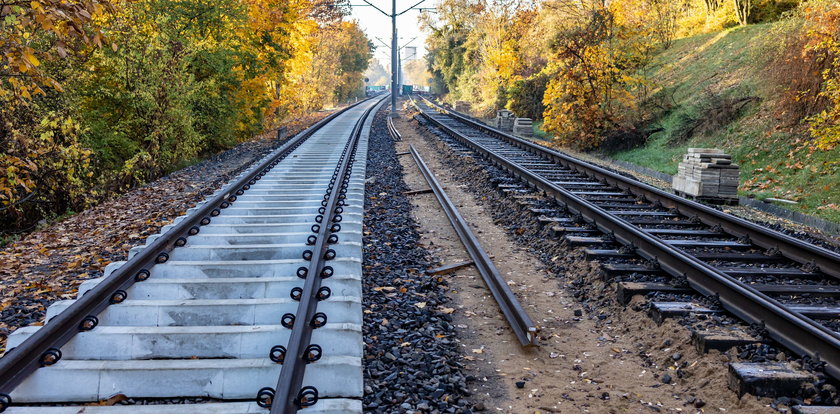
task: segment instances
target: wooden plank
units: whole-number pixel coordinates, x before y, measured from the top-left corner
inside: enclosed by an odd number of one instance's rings
[[[586,227],[572,226],[553,226],[551,229],[556,236],[567,233],[583,233],[596,234],[601,232],[599,230]]]
[[[800,269],[794,268],[747,267],[748,268],[738,267],[716,267],[717,270],[732,275],[758,275],[775,276],[796,277],[810,279],[823,277],[821,273],[807,272]]]
[[[760,340],[743,331],[741,328],[716,328],[712,330],[692,331],[692,342],[699,353],[705,353],[711,350],[717,350],[723,352],[737,346],[741,346],[761,342]]]
[[[607,244],[614,243],[614,241],[610,239],[602,237],[596,237],[574,236],[570,236],[568,235],[564,237],[570,244],[575,245],[592,245]]]
[[[674,235],[697,236],[721,236],[723,234],[708,230],[682,229],[662,229],[652,228],[650,229],[642,229],[650,233],[656,235]]]
[[[474,265],[474,261],[470,260],[466,260],[468,261],[463,261],[441,266],[436,268],[428,269],[424,272],[428,275],[437,275],[446,273],[454,271],[469,266]],[[491,255],[488,257],[491,259],[495,259],[495,256]]]
[[[665,319],[677,316],[682,316],[692,314],[712,314],[721,313],[721,311],[707,308],[697,304],[686,302],[653,302],[649,311],[649,316],[658,324],[662,324]]]
[[[751,245],[742,243],[735,241],[725,241],[703,240],[693,240],[671,239],[667,239],[662,241],[672,246],[689,247],[714,247],[737,248],[748,249],[752,247]]]
[[[759,253],[729,252],[702,252],[700,253],[691,253],[695,258],[706,261],[749,261],[754,262],[758,261],[773,262],[777,262],[786,260],[785,258],[778,256],[770,256]]]
[[[660,217],[680,217],[680,215],[675,213],[659,211],[648,211],[616,210],[608,211],[610,214],[620,216],[637,216]]]
[[[648,266],[641,264],[608,263],[602,266],[602,267],[608,274],[613,275],[621,274],[632,273],[655,274],[660,272],[660,269],[652,268]]]
[[[761,397],[773,397],[794,394],[801,389],[804,384],[816,381],[816,377],[809,372],[799,369],[788,363],[776,362],[751,363],[746,362],[735,362],[729,364],[729,388],[737,393],[739,397],[749,394]]]
[[[413,195],[424,194],[433,192],[433,190],[429,188],[425,189],[415,190],[403,192],[403,195]]]

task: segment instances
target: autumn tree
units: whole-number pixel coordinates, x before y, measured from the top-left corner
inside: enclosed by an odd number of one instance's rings
[[[421,26],[430,32],[427,42],[429,69],[434,78],[433,91],[440,93],[445,93],[457,88],[457,84],[469,68],[470,55],[474,52],[468,50],[466,44],[468,36],[472,33],[475,23],[475,16],[483,13],[485,6],[481,1],[473,0],[442,0],[437,7],[436,15],[426,14],[421,15]]]
[[[105,0],[73,1],[57,0],[36,0],[29,2],[3,3],[0,7],[0,48],[4,61],[0,70],[0,180],[0,224],[9,229],[19,225],[27,226],[26,221],[53,207],[64,209],[72,206],[71,200],[84,193],[82,182],[89,178],[87,169],[91,161],[91,153],[83,147],[79,139],[80,125],[59,108],[51,107],[50,102],[43,102],[43,97],[53,96],[65,87],[50,69],[61,65],[60,60],[89,47],[102,46],[106,41],[99,27],[94,22],[98,16],[113,10],[110,3]],[[36,196],[43,204],[31,204],[39,207],[27,211],[21,203],[34,201]]]
[[[0,191],[0,223],[4,229],[25,228],[41,218],[71,210],[78,211],[99,200],[161,176],[190,161],[250,139],[290,115],[316,109],[359,92],[371,47],[356,25],[342,21],[348,13],[348,1],[304,0],[111,0],[36,0],[1,6],[3,31],[0,35],[0,49],[7,61],[0,72]],[[319,81],[310,77],[313,49],[324,55],[331,47],[336,80],[324,95],[296,97],[295,84],[314,85]],[[337,42],[320,39],[334,35],[319,30],[326,25],[337,27],[342,34]]]
[[[566,17],[567,26],[557,32],[552,43],[554,52],[555,74],[548,84],[544,99],[545,109],[545,128],[554,133],[559,144],[586,149],[597,147],[609,131],[633,129],[632,121],[639,99],[634,93],[643,90],[646,80],[635,71],[648,62],[656,43],[651,40],[656,36],[644,19],[640,19],[639,8],[616,0],[607,7],[599,1],[582,2],[561,0],[553,3],[554,11]]]
[[[426,62],[418,59],[413,59],[403,63],[403,70],[405,78],[405,83],[420,86],[429,86],[432,75],[428,72]]]
[[[806,22],[808,43],[806,47],[816,54],[816,58],[828,62],[825,68],[822,72],[823,84],[819,95],[828,101],[828,108],[813,116],[808,119],[809,131],[819,149],[826,150],[831,150],[840,145],[840,5],[833,0],[815,0],[803,5],[802,13]]]
[[[369,80],[368,85],[371,86],[387,86],[390,82],[390,76],[387,70],[382,65],[378,59],[371,59],[370,64],[364,75]]]

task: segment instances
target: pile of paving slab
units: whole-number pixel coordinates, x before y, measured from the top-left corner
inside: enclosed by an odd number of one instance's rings
[[[707,148],[689,148],[687,154],[683,157],[683,161],[678,166],[678,174],[673,177],[672,188],[679,194],[705,199],[730,203],[737,202],[737,190],[739,183],[739,166],[732,163],[732,157],[719,149]]]
[[[505,109],[497,110],[494,126],[498,129],[507,132],[511,132],[516,135],[526,137],[533,137],[533,119],[516,117],[513,112]]]

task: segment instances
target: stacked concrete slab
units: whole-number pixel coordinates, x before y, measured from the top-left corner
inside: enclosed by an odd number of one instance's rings
[[[731,156],[718,149],[702,148],[689,148],[688,153],[683,157],[683,161],[678,165],[678,173],[673,179],[672,186],[675,191],[686,195],[700,198],[719,199],[724,201],[737,200],[737,190],[739,182],[739,166],[732,163]]]
[[[514,122],[513,130],[513,134],[525,137],[533,137],[533,123],[532,119],[528,118],[516,118]]]
[[[515,119],[515,114],[511,111],[504,109],[496,111],[495,127],[500,130],[509,132],[513,131],[514,123]]]

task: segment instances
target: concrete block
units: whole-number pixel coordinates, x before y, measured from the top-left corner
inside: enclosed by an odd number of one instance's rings
[[[98,315],[100,326],[188,326],[211,325],[243,325],[276,324],[285,313],[296,314],[298,302],[287,297],[283,298],[199,300],[127,300],[117,305],[111,305]],[[343,323],[361,323],[361,299],[357,297],[344,297],[332,296],[328,299],[319,303],[318,309],[329,316],[328,322]],[[47,317],[48,321],[72,304],[73,300],[64,300],[56,302],[47,309]]]
[[[223,403],[159,405],[136,405],[94,406],[20,407],[13,407],[6,410],[6,414],[78,414],[82,412],[86,414],[190,414],[199,412],[203,414],[251,414],[255,413],[266,414],[268,410],[259,406],[254,402],[227,402]],[[306,408],[306,414],[357,414],[362,412],[362,401],[357,399],[340,399],[332,398],[320,400],[316,405]]]
[[[140,300],[229,299],[250,299],[278,297],[287,297],[292,288],[303,286],[303,280],[295,276],[286,277],[252,278],[183,279],[175,279],[151,278],[143,282],[133,284],[127,291],[129,297]],[[360,280],[360,274],[338,274],[322,282],[322,285],[330,288],[334,295],[361,297]],[[104,278],[98,278],[83,282],[79,289],[78,298],[99,283]]]
[[[171,398],[187,395],[226,399],[252,400],[257,390],[267,386],[275,387],[282,366],[266,358],[253,359],[210,359],[101,361],[62,360],[47,369],[39,369],[16,388],[11,395],[13,400],[20,403],[33,402],[63,402],[104,400],[115,394],[129,395],[135,398]],[[325,356],[315,363],[308,365],[303,382],[315,386],[322,397],[360,398],[362,394],[362,380],[361,359],[357,357],[339,357]]]
[[[255,325],[251,326],[206,326],[148,327],[100,326],[91,331],[79,333],[62,347],[63,358],[70,360],[115,360],[215,358],[267,358],[271,346],[287,344],[291,330],[280,325]],[[361,325],[346,323],[330,323],[314,331],[312,341],[322,347],[325,355],[337,355],[362,357],[361,336]],[[15,347],[42,327],[30,326],[19,329],[9,336],[8,347]]]

